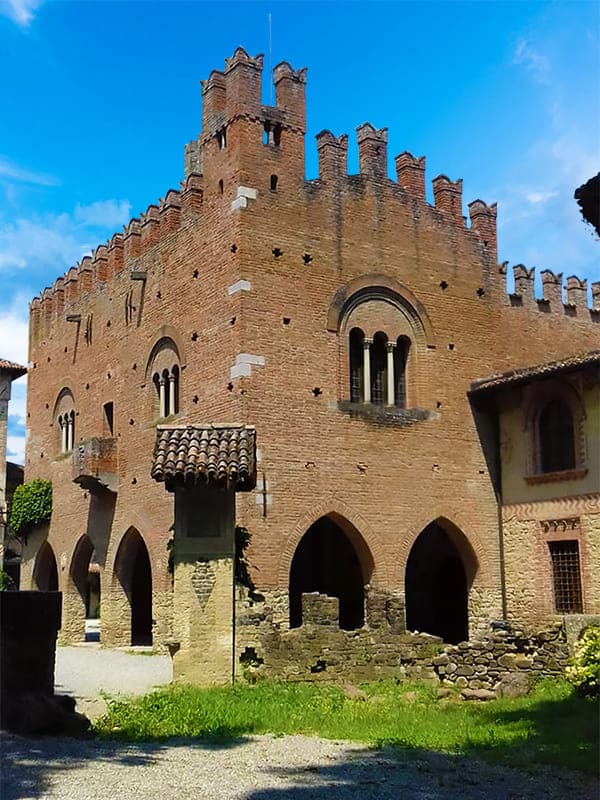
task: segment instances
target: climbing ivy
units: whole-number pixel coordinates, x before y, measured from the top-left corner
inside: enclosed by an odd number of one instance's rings
[[[236,525],[235,530],[235,582],[248,588],[251,592],[255,592],[255,586],[248,569],[249,565],[245,555],[245,551],[249,545],[250,541],[251,535],[247,528],[242,526]]]
[[[50,519],[52,511],[52,486],[51,481],[42,479],[35,479],[16,487],[13,497],[10,519],[10,527],[13,533],[20,537],[26,536],[34,527]]]

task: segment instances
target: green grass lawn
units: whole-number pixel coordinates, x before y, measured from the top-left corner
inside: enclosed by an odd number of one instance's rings
[[[229,688],[200,689],[188,686],[173,686],[127,702],[109,700],[109,712],[95,724],[95,730],[101,737],[131,741],[163,741],[172,737],[198,737],[224,740],[249,734],[313,734],[328,738],[353,740],[378,745],[385,744],[411,749],[425,749],[440,752],[476,755],[522,768],[542,763],[598,775],[599,702],[578,696],[568,683],[544,680],[527,697],[482,703],[461,701],[454,695],[442,700],[437,699],[434,687],[384,681],[363,685],[367,700],[350,699],[336,686],[264,681],[255,685],[239,684]]]

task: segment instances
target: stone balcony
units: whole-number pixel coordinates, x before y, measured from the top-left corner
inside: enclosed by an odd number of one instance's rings
[[[117,440],[113,438],[94,437],[77,444],[72,456],[73,466],[73,481],[91,493],[99,493],[107,490],[116,493],[118,480],[117,469]]]

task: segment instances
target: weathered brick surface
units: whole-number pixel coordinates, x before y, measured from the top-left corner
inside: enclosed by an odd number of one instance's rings
[[[184,184],[67,274],[31,304],[27,476],[53,479],[54,511],[48,537],[59,563],[60,589],[69,593],[68,574],[77,541],[86,531],[100,554],[103,642],[126,643],[130,621],[127,599],[113,573],[121,538],[133,525],[149,549],[154,594],[155,643],[171,637],[171,578],[166,547],[173,519],[173,498],[149,477],[158,411],[152,376],[152,350],[162,337],[170,337],[178,354],[180,385],[177,423],[239,422],[256,425],[260,458],[257,490],[237,499],[237,520],[253,534],[249,556],[258,590],[280,593],[278,617],[286,625],[289,566],[301,537],[315,520],[327,513],[356,528],[371,553],[373,569],[363,577],[371,587],[402,598],[407,559],[416,536],[434,519],[459,531],[459,549],[464,559],[476,564],[469,593],[470,633],[485,633],[488,621],[502,616],[498,510],[489,470],[466,393],[472,381],[504,369],[524,366],[590,349],[597,340],[597,314],[580,304],[565,309],[561,302],[538,303],[525,294],[508,298],[503,266],[496,263],[495,208],[479,203],[471,207],[471,228],[464,223],[457,184],[439,178],[436,207],[425,203],[422,187],[423,162],[400,161],[398,183],[387,178],[381,168],[382,132],[362,130],[361,175],[346,175],[344,138],[319,135],[321,175],[307,183],[304,162],[304,75],[282,66],[277,79],[277,109],[264,108],[260,101],[260,64],[237,52],[224,75],[214,75],[204,89],[203,135],[186,152],[187,174]],[[412,342],[408,371],[408,418],[396,412],[379,416],[348,408],[348,332],[355,320],[368,330],[410,335]],[[75,442],[107,435],[102,406],[113,401],[117,491],[112,508],[97,516],[94,495],[72,483],[71,457],[61,456],[55,406],[63,388],[72,390],[76,412]],[[262,144],[265,119],[281,143]],[[69,622],[66,635],[79,637],[82,625]],[[365,293],[365,304],[351,305],[357,291]]]

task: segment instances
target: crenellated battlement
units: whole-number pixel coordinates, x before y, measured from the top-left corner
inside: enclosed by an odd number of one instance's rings
[[[588,304],[588,289],[587,280],[573,275],[567,278],[563,287],[563,273],[555,273],[548,269],[542,270],[540,274],[542,285],[542,297],[535,297],[535,267],[529,268],[522,264],[513,265],[514,291],[508,295],[511,306],[535,309],[547,313],[584,317],[590,315],[595,319],[600,318],[600,282],[592,283],[592,304]],[[507,261],[500,265],[500,274],[507,276]]]

